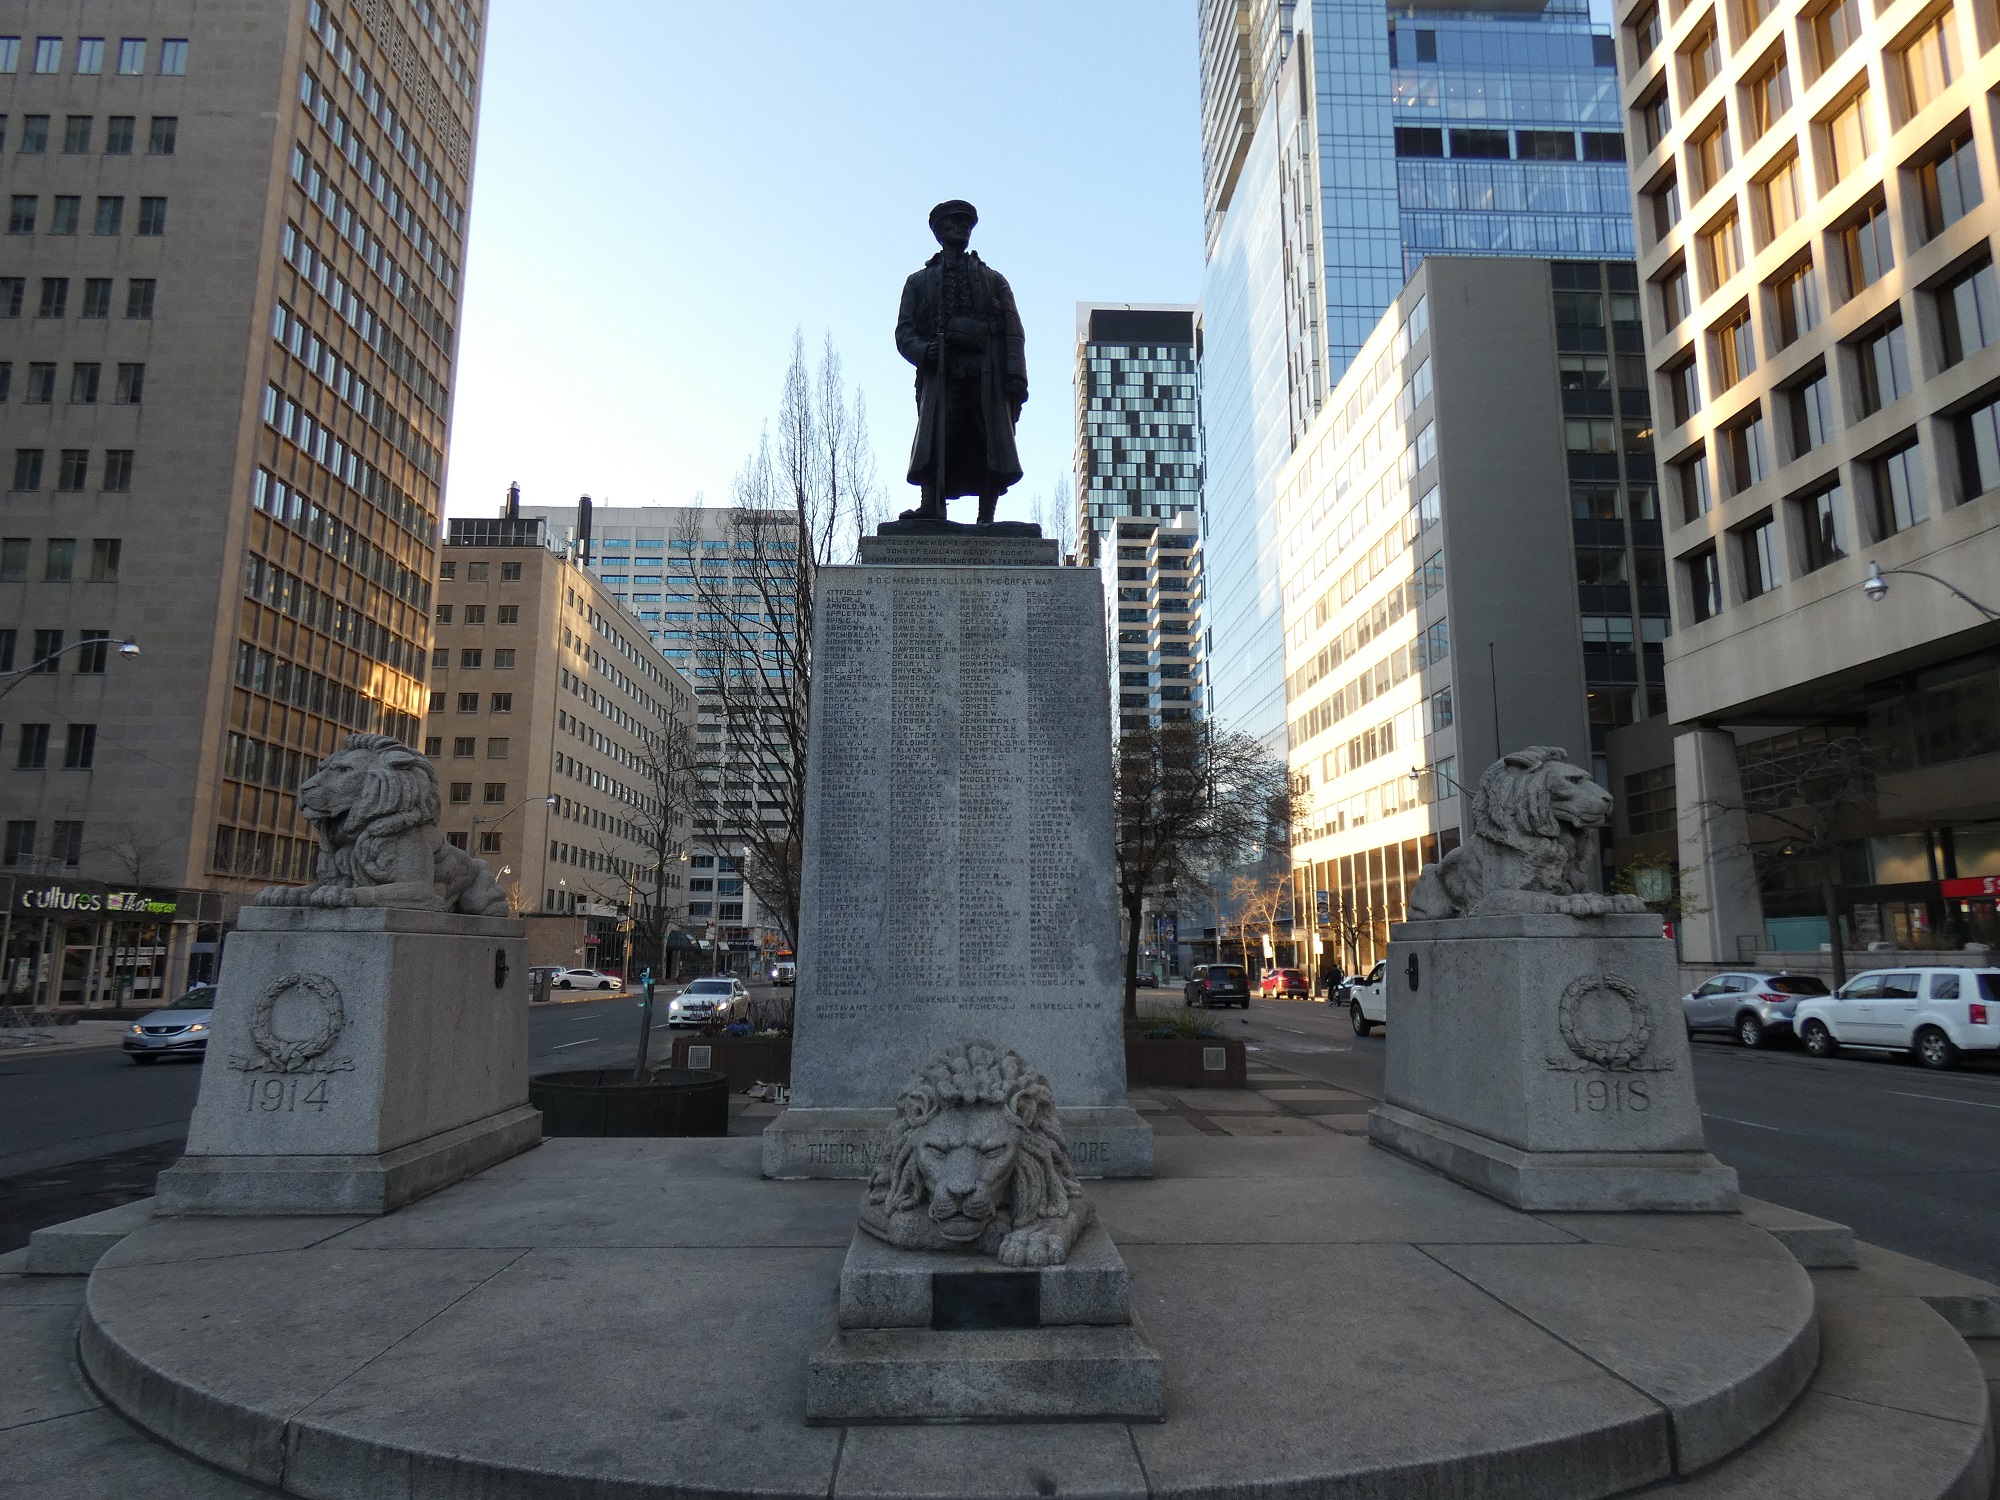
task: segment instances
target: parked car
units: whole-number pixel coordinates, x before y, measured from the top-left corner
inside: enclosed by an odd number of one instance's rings
[[[773,964],[769,974],[770,983],[777,986],[792,986],[796,984],[796,962],[788,960],[782,960]]]
[[[1747,971],[1714,975],[1682,999],[1688,1033],[1719,1032],[1734,1034],[1743,1046],[1754,1048],[1793,1031],[1795,1008],[1802,999],[1828,995],[1828,988],[1818,977],[1777,972]]]
[[[1159,988],[1159,978],[1155,971],[1139,971],[1135,976],[1137,988]]]
[[[743,1013],[747,1006],[748,991],[739,979],[726,975],[696,979],[686,986],[669,1002],[667,1016],[668,1027],[698,1026],[712,1022],[725,1021]]]
[[[1247,1009],[1250,1002],[1250,987],[1246,969],[1242,965],[1226,964],[1209,964],[1194,968],[1184,988],[1184,1000],[1187,1005],[1207,1008],[1219,1005],[1238,1005]]]
[[[1306,996],[1311,993],[1311,982],[1303,971],[1293,968],[1277,968],[1266,972],[1259,981],[1258,992],[1263,997],[1291,995]]]
[[[1934,1070],[1955,1067],[1963,1053],[1992,1053],[2000,1048],[2000,968],[1921,967],[1908,969],[1872,971],[1855,976],[1832,995],[1799,1001],[1793,1022],[1807,1051],[1817,1057],[1830,1057],[1845,1047],[1913,1052],[1921,1064]]]
[[[168,1006],[150,1013],[130,1026],[123,1039],[123,1049],[135,1064],[149,1064],[164,1056],[204,1057],[217,989],[210,984],[191,989]]]
[[[568,968],[559,972],[554,981],[555,987],[562,989],[593,988],[605,990],[614,990],[623,988],[623,976],[614,972],[588,968]]]
[[[1381,960],[1363,977],[1349,979],[1346,984],[1351,1025],[1356,1035],[1367,1038],[1377,1024],[1386,1024],[1386,960]]]

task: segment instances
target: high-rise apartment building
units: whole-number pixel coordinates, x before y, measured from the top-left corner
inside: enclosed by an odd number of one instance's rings
[[[1203,593],[1198,514],[1183,510],[1167,520],[1120,518],[1100,547],[1116,653],[1117,724],[1121,733],[1204,715],[1203,646],[1200,618]]]
[[[188,930],[187,914],[311,872],[314,840],[295,809],[298,783],[352,731],[419,734],[484,38],[481,0],[101,0],[26,0],[9,8],[0,42],[0,175],[9,231],[0,241],[0,474],[8,485],[0,546],[0,670],[49,663],[10,689],[0,719],[6,867],[67,916],[12,914],[5,937],[8,981],[45,1000],[155,993],[213,955],[214,929]],[[174,913],[170,924],[103,917],[116,885],[155,890],[139,908]],[[131,637],[143,654],[123,661],[102,644]]]
[[[1279,481],[1289,765],[1302,796],[1292,846],[1298,920],[1315,923],[1324,951],[1353,971],[1380,959],[1420,868],[1459,843],[1468,807],[1463,792],[1499,754],[1531,744],[1557,746],[1604,781],[1611,733],[1665,713],[1660,652],[1669,625],[1635,276],[1631,263],[1431,256],[1425,259],[1348,369]]]
[[[1338,381],[1420,260],[1431,253],[1594,258],[1630,256],[1632,240],[1612,39],[1592,26],[1587,0],[1498,5],[1482,10],[1385,10],[1362,0],[1200,0],[1204,199],[1207,213],[1201,368],[1214,711],[1221,721],[1282,745],[1285,707],[1275,508],[1277,479]]]
[[[522,516],[544,519],[556,544],[566,545],[640,623],[664,657],[692,682],[696,698],[696,746],[703,797],[693,817],[688,922],[698,928],[711,921],[738,953],[774,951],[784,940],[780,922],[762,908],[742,876],[748,843],[785,818],[767,784],[774,739],[763,687],[777,680],[796,622],[796,527],[790,516],[757,511],[747,525],[743,513],[720,507],[592,507],[587,548],[579,531],[581,507],[525,507]]]
[[[577,566],[565,544],[548,544],[542,520],[453,518],[439,564],[434,606],[435,632],[422,749],[438,768],[446,839],[489,863],[517,912],[582,917],[593,956],[609,963],[621,951],[620,922],[626,908],[651,922],[655,864],[665,864],[668,920],[684,916],[688,826],[682,810],[658,783],[677,769],[666,747],[669,724],[694,722],[693,688],[596,576]],[[586,962],[573,954],[543,954],[548,961]]]
[[[2000,940],[1991,887],[2000,867],[2000,642],[1993,623],[1934,579],[2000,608],[2000,296],[1991,259],[2000,216],[2000,148],[1991,107],[2000,78],[2000,30],[1984,5],[1930,1],[1657,5],[1641,0],[1619,7],[1649,363],[1657,394],[1675,625],[1664,663],[1675,737],[1629,766],[1634,792],[1677,808],[1687,957],[1733,964],[1757,948],[1813,952],[1826,937],[1823,888],[1833,886],[1848,947],[1878,941],[1917,947]],[[1790,809],[1833,820],[1830,840],[1785,833],[1768,815]],[[1854,775],[1805,777],[1798,769],[1846,761]],[[1832,795],[1851,778],[1866,795],[1835,807]],[[1863,588],[1874,566],[1888,587],[1878,602]]]

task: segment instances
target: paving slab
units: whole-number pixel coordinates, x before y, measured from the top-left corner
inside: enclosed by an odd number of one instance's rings
[[[73,1362],[74,1339],[81,1303],[81,1282],[67,1305],[0,1306],[0,1430],[28,1426],[102,1405],[76,1377]]]
[[[1171,1096],[1183,1104],[1203,1114],[1214,1115],[1232,1113],[1259,1113],[1275,1111],[1279,1107],[1262,1094],[1246,1090],[1219,1090],[1173,1090]]]
[[[1142,1500],[1150,1491],[1126,1427],[1121,1424],[1076,1423],[1059,1425],[854,1427],[847,1432],[832,1495],[908,1500],[1020,1500],[1060,1495],[1067,1500]]]
[[[1268,1098],[1289,1103],[1309,1101],[1351,1101],[1371,1104],[1376,1101],[1365,1100],[1363,1096],[1348,1091],[1335,1088],[1263,1088],[1258,1091]]]
[[[149,1223],[153,1216],[153,1200],[146,1197],[67,1221],[35,1229],[31,1235],[26,1269],[32,1275],[86,1276],[101,1257],[132,1231]]]
[[[1869,1244],[1856,1244],[1856,1265],[1850,1269],[1829,1269],[1815,1274],[1816,1283],[1825,1297],[1910,1295],[1919,1297],[1941,1314],[1964,1338],[2000,1337],[2000,1289],[1985,1281]]]
[[[191,1460],[155,1442],[110,1411],[99,1407],[28,1427],[0,1432],[0,1496],[10,1500],[101,1500],[118,1495],[143,1500],[263,1500],[273,1492]]]
[[[1216,1116],[1215,1123],[1226,1133],[1232,1136],[1257,1138],[1321,1134],[1321,1128],[1312,1121],[1293,1114],[1276,1117],[1240,1115]]]

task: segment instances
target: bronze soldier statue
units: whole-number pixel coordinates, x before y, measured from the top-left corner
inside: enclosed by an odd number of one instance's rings
[[[896,332],[897,349],[915,366],[919,420],[907,478],[921,489],[921,503],[901,519],[944,521],[949,497],[977,495],[979,525],[992,526],[998,497],[1023,476],[1015,442],[1015,425],[1028,394],[1022,324],[1008,282],[966,247],[978,216],[971,203],[952,199],[932,209],[928,222],[942,249],[907,280],[902,295]]]

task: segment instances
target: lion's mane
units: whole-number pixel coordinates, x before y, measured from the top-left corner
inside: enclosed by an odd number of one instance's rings
[[[313,820],[320,845],[319,880],[358,886],[382,884],[393,877],[390,852],[401,834],[422,826],[437,823],[442,811],[436,771],[429,760],[393,737],[376,734],[349,735],[338,757],[364,765],[363,787],[342,818]]]
[[[949,1049],[926,1066],[898,1102],[886,1145],[871,1177],[867,1196],[888,1215],[927,1208],[926,1186],[918,1163],[923,1127],[946,1108],[1000,1104],[1019,1126],[1016,1164],[1007,1201],[1014,1226],[1064,1218],[1083,1190],[1070,1165],[1050,1085],[1014,1051],[976,1042]]]
[[[1548,769],[1552,763],[1568,763],[1566,751],[1558,747],[1530,746],[1504,756],[1488,767],[1473,797],[1471,811],[1474,837],[1516,850],[1539,865],[1559,860],[1562,869],[1583,872],[1586,858],[1595,850],[1595,830],[1560,820],[1552,802]],[[1581,880],[1569,888],[1582,889]]]

